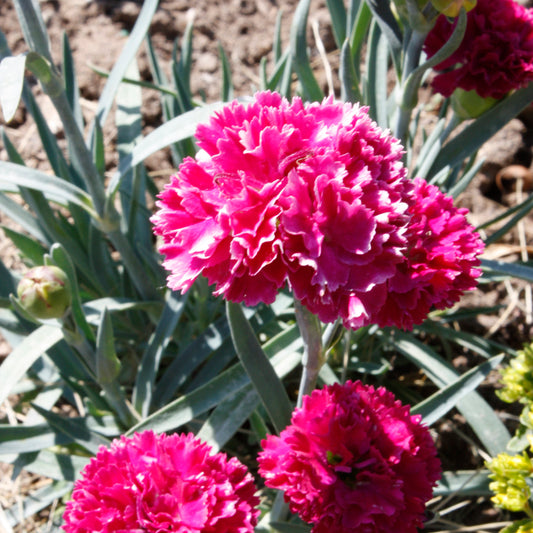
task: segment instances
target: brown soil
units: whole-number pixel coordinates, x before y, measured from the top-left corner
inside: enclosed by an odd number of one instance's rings
[[[279,8],[284,10],[282,30],[283,40],[287,41],[290,23],[297,0],[161,0],[150,31],[157,53],[168,70],[175,39],[181,38],[188,21],[195,18],[192,86],[194,93],[213,101],[219,98],[222,77],[218,49],[219,42],[229,56],[236,96],[251,94],[259,87],[259,60],[266,54],[271,55],[274,26]],[[59,60],[62,33],[66,32],[74,54],[82,98],[82,109],[87,122],[91,121],[105,80],[91,69],[92,64],[105,72],[110,70],[125,44],[127,32],[131,30],[141,7],[141,2],[114,0],[40,0],[42,13],[49,32],[54,57]],[[480,173],[458,202],[471,210],[471,220],[476,226],[489,220],[520,200],[515,184],[518,177],[531,169],[532,159],[533,119],[525,114],[507,125],[480,152],[486,160]],[[527,293],[531,288],[517,280],[504,284],[486,285],[464,298],[467,305],[493,306],[498,304],[505,306],[501,311],[481,316],[475,326],[477,332],[517,348],[532,337],[533,328]],[[3,126],[29,166],[49,170],[35,127],[21,106],[12,122]],[[529,219],[499,243],[487,248],[486,257],[510,261],[514,261],[527,251],[521,244],[520,231],[527,242],[533,242],[533,227]],[[10,467],[0,464],[0,504],[6,507],[20,502],[20,495],[40,481],[29,477],[9,480]],[[14,54],[26,51],[12,2],[4,0],[0,2],[0,28],[6,35],[10,48]],[[310,19],[318,21],[320,35],[331,62],[335,66],[337,58],[324,0],[313,3]],[[145,90],[142,112],[146,133],[161,124],[161,112],[157,92]],[[47,98],[35,87],[39,104],[57,138],[63,139],[60,122]],[[148,170],[167,176],[173,171],[168,153],[162,151],[147,159]],[[0,256],[9,268],[23,268],[10,242],[0,235]],[[150,80],[150,71],[145,52],[142,48],[138,58],[142,79]],[[108,169],[111,174],[116,164],[111,146],[108,154]],[[114,129],[112,115],[105,125],[106,136],[112,137]],[[318,71],[322,70],[310,30],[310,41]],[[436,120],[436,115],[429,109],[425,119],[429,128]],[[0,338],[0,357],[9,353],[9,345]],[[452,459],[464,453],[452,447],[447,452]],[[457,368],[463,369],[465,357],[456,359]],[[32,524],[27,522],[20,531],[34,531]],[[12,223],[0,213],[0,225]],[[325,77],[321,72],[319,76],[327,93]],[[5,151],[0,145],[0,159],[6,159]],[[506,169],[499,181],[495,178],[502,169]],[[480,521],[487,520],[487,516],[480,516]],[[0,416],[7,416],[4,409]]]

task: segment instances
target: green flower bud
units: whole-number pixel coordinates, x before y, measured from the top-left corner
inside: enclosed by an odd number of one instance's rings
[[[39,266],[31,269],[25,274],[19,283],[17,289],[17,295],[23,308],[35,318],[42,319],[58,318],[62,317],[70,306],[72,297],[69,281],[64,271],[55,266]]]
[[[431,0],[432,5],[437,11],[446,16],[454,18],[458,16],[460,11],[461,7],[464,7],[467,12],[471,10],[476,6],[477,0]]]
[[[460,88],[456,88],[451,97],[452,108],[459,117],[463,119],[469,119],[478,117],[486,111],[492,108],[499,100],[490,97],[484,98],[479,95],[475,90],[467,91]]]

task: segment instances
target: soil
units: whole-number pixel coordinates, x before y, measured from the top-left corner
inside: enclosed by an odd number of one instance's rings
[[[188,21],[194,18],[192,89],[196,96],[212,101],[219,99],[222,75],[218,49],[219,43],[228,54],[236,96],[252,94],[259,86],[259,61],[265,54],[271,59],[275,21],[279,10],[283,8],[282,41],[287,43],[290,24],[297,0],[161,0],[149,31],[157,53],[167,71],[176,39],[181,39]],[[59,60],[63,31],[68,36],[75,60],[82,99],[82,108],[87,124],[92,120],[105,79],[91,67],[109,71],[118,57],[141,8],[143,2],[114,0],[39,0],[43,15],[50,36],[53,57]],[[479,156],[486,158],[480,172],[458,200],[459,204],[470,209],[470,220],[476,226],[488,221],[519,201],[533,186],[532,162],[533,158],[533,112],[529,111],[511,122],[483,147]],[[531,286],[517,280],[499,284],[485,284],[464,298],[465,305],[493,307],[500,304],[501,310],[481,316],[472,327],[477,332],[518,349],[532,337]],[[13,121],[3,126],[29,166],[50,171],[35,126],[21,106]],[[526,257],[532,249],[524,244],[533,242],[533,226],[530,218],[485,251],[487,258],[511,261]],[[0,504],[5,507],[18,503],[21,497],[43,480],[24,477],[10,480],[10,466],[0,464]],[[26,52],[12,1],[0,0],[0,28],[5,34],[13,54]],[[310,20],[318,22],[319,34],[329,60],[335,69],[338,60],[325,1],[312,2]],[[142,112],[146,134],[161,123],[161,110],[157,92],[145,89]],[[468,461],[479,464],[480,458],[469,458],[461,448],[463,441],[448,439],[442,449],[448,468],[463,468]],[[64,141],[60,123],[51,104],[34,83],[35,94],[52,130],[60,140]],[[165,178],[173,172],[171,159],[165,150],[146,160],[147,169]],[[24,269],[11,243],[0,233],[0,256],[9,268]],[[309,30],[310,49],[320,82],[328,93],[328,85],[311,30]],[[138,55],[139,71],[143,80],[152,79],[146,54],[143,47]],[[489,506],[480,506],[472,519],[476,523],[496,519]],[[462,420],[458,416],[439,429],[443,434],[461,429]],[[436,111],[427,105],[423,118],[428,128],[436,122]],[[462,353],[453,360],[458,369],[463,370],[469,365]],[[108,139],[114,135],[112,114],[103,128]],[[116,163],[110,147],[107,162],[109,174],[113,173]],[[34,522],[31,518],[16,531],[35,531]],[[9,353],[10,346],[0,337],[0,358]],[[0,224],[13,224],[0,213]],[[0,145],[0,159],[6,160],[5,152]],[[493,396],[493,377],[487,396]],[[6,416],[7,406],[0,416]]]

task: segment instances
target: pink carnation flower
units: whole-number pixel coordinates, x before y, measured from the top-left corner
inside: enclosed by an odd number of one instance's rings
[[[248,305],[273,302],[278,290],[289,280],[296,296],[328,322],[338,317],[334,307],[341,294],[368,289],[392,276],[398,263],[402,261],[408,218],[409,193],[412,188],[401,161],[402,151],[399,142],[380,129],[368,116],[365,108],[328,99],[321,103],[303,104],[299,98],[288,101],[275,93],[257,93],[253,102],[246,105],[235,101],[214,115],[209,124],[199,126],[196,134],[201,150],[194,159],[188,157],[160,195],[159,210],[152,219],[156,233],[162,236],[161,252],[166,256],[164,265],[171,272],[167,282],[172,289],[186,291],[201,273],[217,286],[215,293],[233,301],[243,301]]]
[[[408,326],[424,319],[431,305],[440,305],[440,301],[454,301],[459,292],[472,287],[479,272],[471,268],[472,255],[461,256],[465,248],[458,239],[450,241],[446,232],[435,232],[431,245],[454,255],[463,270],[439,285],[436,278],[449,276],[449,263],[441,263],[447,271],[416,277],[416,298],[406,301],[397,312],[382,310],[389,289],[402,292],[397,286],[414,269],[424,269],[424,264],[407,265],[406,253],[429,231],[417,219],[415,184],[407,178],[399,142],[377,126],[369,117],[366,108],[327,99],[320,103],[305,104],[297,97],[290,102],[276,93],[262,92],[247,106],[235,101],[214,115],[208,124],[199,126],[196,133],[200,150],[195,159],[187,158],[159,196],[158,211],[152,218],[155,233],[162,237],[161,251],[165,256],[164,265],[169,270],[168,285],[175,290],[186,291],[201,273],[215,286],[215,294],[248,305],[273,302],[279,289],[287,283],[297,299],[324,322],[331,322],[340,317],[352,329],[369,324]],[[465,218],[442,194],[435,201],[441,217]],[[437,260],[426,271],[440,268]],[[464,233],[472,232],[463,220]],[[411,279],[403,294],[414,286]]]
[[[448,98],[458,86],[467,91],[474,90],[482,97],[502,98],[510,91],[524,86],[533,80],[533,11],[512,0],[478,0],[475,8],[468,12],[467,28],[461,45],[450,57],[435,67],[440,73],[433,79],[433,88]],[[427,37],[424,48],[429,57],[433,56],[451,36],[456,20],[452,21],[441,15]]]
[[[409,406],[403,406],[388,390],[364,385],[360,382],[349,382],[325,387],[304,398],[303,407],[294,411],[291,424],[278,436],[270,435],[262,444],[264,451],[259,454],[260,472],[267,486],[282,490],[292,512],[296,513],[306,522],[314,524],[312,533],[416,533],[423,523],[426,502],[431,498],[433,487],[440,476],[440,464],[428,428],[420,423],[420,416],[410,416]]]
[[[422,178],[414,179],[416,200],[410,207],[409,244],[405,262],[399,265],[396,274],[384,284],[369,292],[365,299],[368,307],[372,306],[374,320],[382,326],[398,326],[404,329],[410,329],[425,319],[432,308],[443,309],[450,307],[459,300],[464,291],[473,289],[476,285],[476,279],[481,273],[479,255],[484,251],[484,243],[466,219],[467,209],[454,207],[452,198],[444,194],[435,186],[427,184]]]
[[[120,532],[137,533],[146,532],[159,533],[165,531],[185,533],[207,532],[212,533],[251,533],[254,529],[259,511],[255,508],[259,503],[252,477],[244,466],[235,458],[229,459],[222,453],[212,454],[210,447],[192,435],[157,435],[149,430],[129,438],[122,437],[113,441],[109,449],[102,447],[83,471],[81,479],[76,482],[71,500],[66,505],[64,530],[68,533],[103,533]]]

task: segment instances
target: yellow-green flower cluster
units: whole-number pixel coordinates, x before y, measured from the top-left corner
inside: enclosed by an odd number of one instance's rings
[[[501,530],[500,533],[533,533],[533,520],[528,518],[528,519],[521,520],[517,521]]]
[[[533,402],[533,343],[519,351],[517,356],[511,361],[510,365],[501,371],[501,383],[505,386],[497,392],[498,397],[504,401],[510,403],[518,401],[527,404]]]
[[[527,480],[531,475],[533,471],[533,467],[531,459],[525,451],[520,454],[514,455],[510,455],[506,453],[502,453],[490,461],[486,465],[492,473],[489,477],[493,480],[488,487],[495,493],[491,500],[497,506],[515,512],[529,510],[529,500],[531,493]]]

